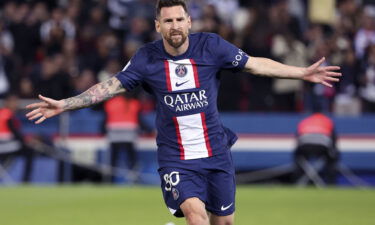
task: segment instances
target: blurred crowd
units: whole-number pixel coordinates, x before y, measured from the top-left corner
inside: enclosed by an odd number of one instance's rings
[[[222,37],[240,47],[251,56],[268,57],[290,65],[307,66],[324,56],[326,65],[339,65],[343,74],[342,80],[332,88],[327,88],[321,85],[310,84],[295,80],[278,80],[240,74],[231,75],[229,71],[223,71],[221,91],[219,98],[219,108],[226,111],[305,112],[318,108],[326,112],[347,115],[359,115],[363,113],[375,112],[375,1],[371,0],[204,0],[189,0],[188,4],[193,23],[192,32],[202,31],[219,33]],[[159,35],[154,30],[154,9],[156,0],[7,0],[1,0],[0,5],[0,99],[12,91],[24,99],[35,98],[40,94],[57,99],[65,98],[82,92],[97,82],[105,80],[120,70],[140,46],[147,42],[159,39]],[[140,89],[137,94],[146,110],[153,110],[153,99]]]

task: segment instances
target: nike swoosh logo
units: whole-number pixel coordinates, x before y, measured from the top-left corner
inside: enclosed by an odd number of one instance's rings
[[[179,87],[188,82],[190,80],[186,80],[188,81],[185,81],[181,83],[176,82],[175,84],[177,88],[178,87]]]
[[[232,203],[225,207],[224,206],[223,204],[221,207],[221,211],[224,211],[230,208],[233,204],[233,201]]]

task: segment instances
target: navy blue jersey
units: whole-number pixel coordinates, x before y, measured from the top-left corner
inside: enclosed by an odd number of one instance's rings
[[[219,84],[218,73],[220,69],[230,69],[236,71],[242,70],[247,62],[248,56],[241,50],[215,34],[209,33],[197,33],[189,35],[189,47],[184,54],[177,56],[171,56],[165,51],[162,40],[157,41],[147,44],[138,50],[122,71],[116,75],[126,90],[130,91],[139,85],[144,85],[156,97],[157,115],[156,120],[157,134],[158,158],[160,166],[173,164],[181,160],[185,160],[209,157],[213,155],[223,154],[237,139],[236,135],[231,131],[223,126],[220,120],[217,105],[217,100]]]

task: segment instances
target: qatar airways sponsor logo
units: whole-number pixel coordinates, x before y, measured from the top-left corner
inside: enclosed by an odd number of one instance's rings
[[[206,91],[205,90],[201,90],[196,92],[181,93],[173,95],[165,95],[164,98],[164,103],[172,108],[174,108],[176,112],[179,112],[191,110],[202,108],[208,105],[208,99],[206,95]]]
[[[247,54],[240,49],[239,48],[237,55],[235,56],[235,60],[232,61],[232,65],[236,67],[237,66],[238,66],[240,61],[241,61],[244,56],[247,56]]]

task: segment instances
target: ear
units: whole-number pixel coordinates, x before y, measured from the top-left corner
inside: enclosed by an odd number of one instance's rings
[[[191,29],[192,27],[192,23],[191,18],[192,17],[188,16],[188,28]]]
[[[159,34],[160,32],[160,23],[157,19],[153,20],[155,21],[155,29]]]

